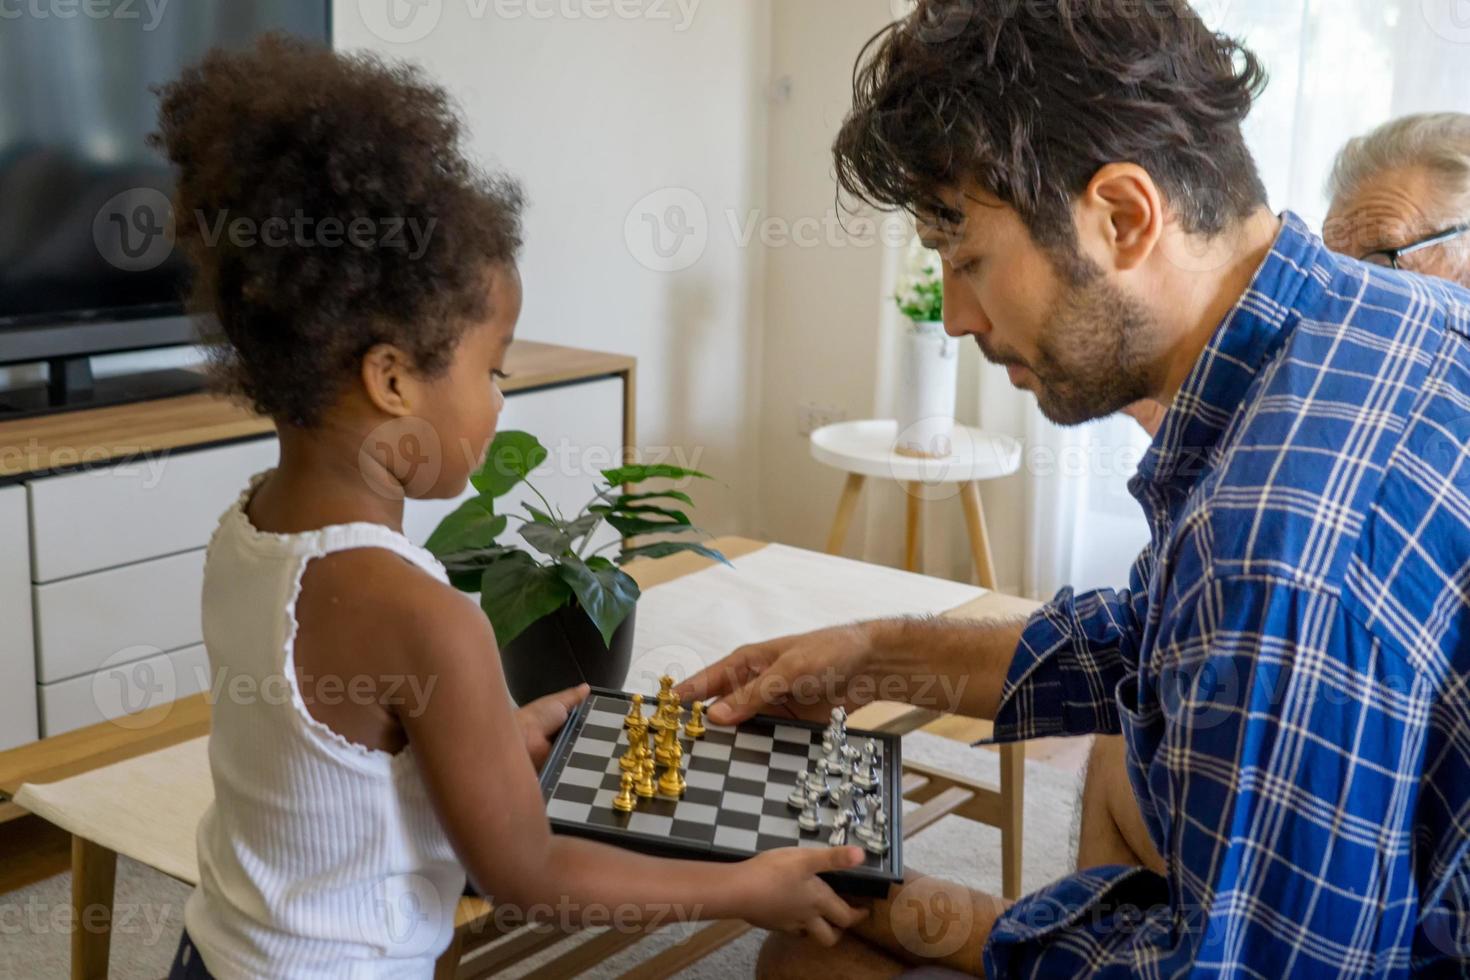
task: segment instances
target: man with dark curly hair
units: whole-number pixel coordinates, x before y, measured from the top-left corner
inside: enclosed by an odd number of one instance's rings
[[[725,697],[709,717],[724,724],[764,709],[820,719],[834,703],[853,708],[880,691],[960,690],[955,703],[925,705],[993,720],[999,743],[1047,736],[1122,735],[1097,744],[1084,793],[1077,872],[1013,904],[928,879],[907,885],[831,953],[783,936],[767,942],[761,974],[866,977],[955,969],[998,976],[1390,976],[1463,971],[1470,954],[1470,292],[1331,253],[1295,214],[1273,215],[1239,128],[1265,78],[1252,53],[1206,27],[1183,0],[923,0],[914,14],[874,38],[855,70],[854,105],[834,145],[841,188],[871,205],[909,210],[943,259],[946,330],[972,339],[1057,424],[1083,424],[1150,397],[1167,407],[1160,432],[1131,483],[1153,532],[1124,589],[1061,593],[1026,622],[880,621],[752,645],[688,681],[681,694]]]

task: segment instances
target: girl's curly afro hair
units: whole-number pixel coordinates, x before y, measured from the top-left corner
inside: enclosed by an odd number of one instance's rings
[[[488,274],[493,267],[513,263],[521,244],[521,190],[511,179],[481,171],[462,153],[462,122],[446,90],[427,81],[417,68],[364,54],[345,54],[271,34],[243,53],[214,52],[161,89],[160,132],[150,138],[177,167],[176,239],[195,267],[189,306],[216,318],[223,337],[211,335],[216,378],[227,391],[242,395],[262,414],[301,428],[315,425],[371,347],[386,342],[406,350],[420,373],[432,377],[444,370],[464,329],[489,317]]]

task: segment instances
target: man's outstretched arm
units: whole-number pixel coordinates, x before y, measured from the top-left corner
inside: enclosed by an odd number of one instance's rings
[[[721,698],[708,715],[716,724],[732,724],[756,714],[785,714],[814,721],[824,719],[834,705],[852,710],[879,699],[981,718],[992,718],[1000,700],[1003,683],[1024,626],[1023,620],[968,621],[927,618],[876,620],[743,646],[720,662],[686,680],[677,691],[684,700]]]

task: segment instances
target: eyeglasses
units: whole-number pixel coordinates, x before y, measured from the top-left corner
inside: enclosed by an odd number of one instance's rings
[[[1455,239],[1470,233],[1470,224],[1463,224],[1433,234],[1407,245],[1395,248],[1378,249],[1363,255],[1363,260],[1380,265],[1387,265],[1396,270],[1402,268],[1401,261],[1402,257]]]

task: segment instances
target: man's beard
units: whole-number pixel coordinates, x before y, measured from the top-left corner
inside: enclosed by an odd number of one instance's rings
[[[1154,394],[1151,359],[1157,331],[1154,318],[1142,304],[1105,279],[1101,269],[1080,255],[1058,259],[1056,265],[1067,286],[1049,314],[1034,362],[992,353],[981,341],[982,352],[992,363],[1023,366],[1036,378],[1035,391],[1041,413],[1052,422],[1067,427],[1105,417]]]

